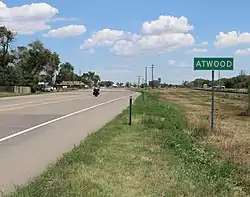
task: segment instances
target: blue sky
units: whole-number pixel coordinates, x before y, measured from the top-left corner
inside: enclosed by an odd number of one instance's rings
[[[161,77],[163,82],[172,83],[180,83],[184,80],[190,80],[200,77],[210,78],[211,72],[207,71],[193,71],[193,58],[197,56],[235,56],[235,71],[221,71],[222,76],[228,77],[237,75],[242,69],[250,73],[250,38],[249,13],[250,1],[245,0],[231,1],[222,0],[218,1],[180,0],[171,1],[161,0],[150,1],[136,0],[119,1],[109,0],[104,0],[79,1],[75,3],[68,1],[49,0],[45,1],[33,0],[4,0],[0,6],[0,25],[5,25],[17,31],[18,36],[14,45],[24,45],[36,39],[40,39],[48,48],[59,53],[62,61],[70,61],[75,67],[76,72],[96,71],[104,80],[125,81],[136,81],[138,75],[144,75],[145,66],[155,65],[155,77]],[[52,37],[43,35],[54,29],[63,28],[69,25],[77,25],[77,28],[68,27],[69,32],[63,29]],[[28,28],[33,30],[29,33],[23,33]],[[30,6],[31,3],[37,3],[35,7]],[[149,79],[152,72],[148,69]],[[147,27],[142,25],[148,21]],[[187,20],[181,20],[182,15]],[[106,28],[110,31],[101,31]],[[225,32],[217,37],[220,32]],[[191,52],[194,48],[199,49]],[[26,5],[25,9],[20,7]],[[92,36],[97,32],[96,37]],[[84,31],[82,24],[86,28]]]

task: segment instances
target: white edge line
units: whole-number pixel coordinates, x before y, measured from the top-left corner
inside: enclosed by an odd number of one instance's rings
[[[5,137],[0,139],[0,142],[3,142],[7,140],[18,136],[26,133],[39,128],[47,125],[61,120],[78,114],[100,106],[123,99],[124,98],[129,96],[121,96],[123,97],[118,97],[118,98],[107,101],[96,105],[94,105],[90,107],[85,108],[75,112],[62,116],[58,118],[54,119],[51,120],[40,124],[35,126],[21,131]],[[132,94],[132,96],[134,95],[136,94]]]

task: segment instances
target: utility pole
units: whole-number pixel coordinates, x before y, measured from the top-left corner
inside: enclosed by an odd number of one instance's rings
[[[147,88],[147,65],[145,68],[145,88]]]
[[[221,79],[220,71],[219,69],[219,77],[218,75],[219,83],[219,88],[221,91],[221,82],[220,77]]]
[[[152,82],[151,80],[152,86],[152,90],[154,87],[154,83],[153,85],[154,77],[154,67],[155,69],[154,65],[151,66],[152,72]]]
[[[137,76],[138,78],[138,88],[140,88],[140,80],[142,76]]]

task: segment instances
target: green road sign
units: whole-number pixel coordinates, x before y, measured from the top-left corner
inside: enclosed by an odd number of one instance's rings
[[[234,68],[234,59],[232,58],[226,57],[228,58],[210,58],[206,57],[200,58],[195,57],[194,60],[194,70],[233,70]]]

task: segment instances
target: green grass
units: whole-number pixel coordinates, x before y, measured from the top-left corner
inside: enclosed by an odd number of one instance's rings
[[[59,91],[49,92],[44,92],[40,91],[39,93],[39,91],[35,93],[25,94],[18,93],[4,92],[0,92],[0,98],[8,97],[23,96],[32,95],[45,94],[49,94],[56,93]],[[74,91],[79,89],[67,88],[69,89],[64,90],[60,90],[63,92],[70,91]]]
[[[133,197],[188,196],[247,196],[243,191],[243,183],[239,183],[239,169],[235,166],[229,163],[219,161],[215,151],[201,146],[193,136],[187,134],[187,125],[185,119],[179,106],[164,102],[149,94],[145,94],[145,103],[142,96],[137,99],[133,107],[132,127],[128,127],[128,110],[125,111],[99,131],[88,136],[84,142],[78,147],[76,147],[70,152],[61,157],[56,164],[52,165],[41,175],[27,185],[22,187],[18,187],[14,192],[5,196],[12,197],[94,197]]]
[[[6,97],[19,96],[23,94],[20,94],[10,93],[6,93],[2,92],[4,93],[0,93],[0,98]]]

